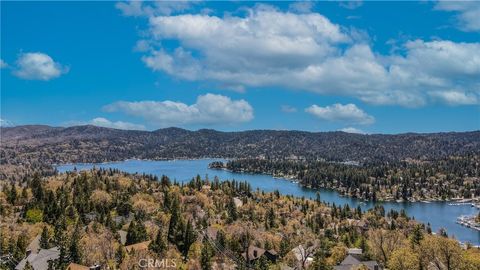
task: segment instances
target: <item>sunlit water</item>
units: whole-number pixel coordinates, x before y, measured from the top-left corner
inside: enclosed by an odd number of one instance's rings
[[[116,162],[96,164],[76,164],[62,165],[57,167],[59,172],[71,171],[75,168],[79,170],[90,169],[94,167],[105,168],[113,168],[132,173],[140,173],[151,174],[159,176],[165,175],[180,182],[184,182],[188,181],[198,174],[204,177],[206,174],[212,180],[214,176],[218,176],[220,180],[232,180],[232,179],[249,182],[253,189],[259,189],[268,192],[277,190],[282,194],[315,199],[318,190],[312,189],[304,188],[297,184],[285,179],[275,178],[269,175],[259,174],[235,173],[223,170],[208,169],[208,164],[219,159],[202,159],[200,160],[151,161],[141,160],[129,160],[121,162]],[[445,228],[450,236],[454,236],[459,240],[463,242],[469,242],[475,245],[480,245],[480,232],[467,228],[455,223],[457,217],[461,215],[470,215],[477,214],[478,210],[468,205],[452,206],[445,202],[435,202],[427,203],[421,202],[409,203],[386,202],[377,204],[382,204],[388,212],[392,208],[398,211],[404,208],[408,215],[424,223],[430,223],[433,231],[437,231],[441,228]],[[359,204],[363,210],[369,209],[376,204],[370,202],[366,203],[359,200],[341,196],[336,192],[331,190],[319,189],[321,200],[331,204],[341,205],[348,204],[352,207],[357,207]]]

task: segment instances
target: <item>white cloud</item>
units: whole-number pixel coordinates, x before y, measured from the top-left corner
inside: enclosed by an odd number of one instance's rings
[[[104,110],[108,112],[122,112],[131,115],[143,118],[152,123],[161,127],[172,125],[178,126],[199,124],[204,125],[230,124],[248,122],[254,118],[253,109],[249,103],[243,99],[239,100],[233,100],[228,97],[209,93],[209,94],[198,96],[196,103],[189,105],[180,102],[168,101],[145,101],[131,102],[121,101],[105,106]]]
[[[15,126],[15,123],[11,121],[5,119],[1,119],[0,117],[0,127],[11,127]]]
[[[68,72],[68,68],[67,68],[56,62],[52,58],[46,54],[38,52],[32,53],[24,53],[20,55],[16,62],[16,68],[13,73],[18,77],[23,79],[32,80],[42,80],[46,81],[58,77],[62,74]]]
[[[297,108],[293,107],[289,105],[282,105],[281,107],[281,111],[287,113],[292,113],[297,112]]]
[[[115,7],[121,11],[124,16],[130,16],[139,17],[143,16],[166,15],[170,15],[176,13],[185,11],[191,8],[196,1],[182,1],[184,0],[176,1],[165,0],[163,1],[154,1],[145,3],[142,1],[132,1],[116,2]]]
[[[297,1],[299,2],[295,2],[289,5],[289,9],[295,12],[302,13],[310,13],[312,10],[315,4],[313,1]]]
[[[325,95],[336,95],[353,97],[371,104],[388,105],[399,105],[409,107],[423,106],[434,99],[429,93],[433,91],[446,92],[456,89],[470,95],[480,93],[480,43],[457,43],[445,40],[433,41],[416,40],[404,42],[395,53],[384,55],[374,52],[357,30],[349,30],[345,27],[333,23],[327,18],[317,13],[296,14],[288,11],[284,12],[263,5],[247,10],[247,16],[227,15],[223,17],[211,16],[203,14],[187,14],[172,16],[149,16],[150,32],[149,46],[142,46],[148,50],[142,58],[147,67],[184,80],[208,82],[232,89],[243,89],[247,87],[277,87],[309,91]],[[160,44],[166,40],[178,41],[179,46],[173,49],[163,48]]]
[[[480,2],[476,1],[451,1],[453,0],[446,1],[442,0],[437,2],[435,6],[435,9],[444,11],[455,12],[458,25],[459,28],[464,31],[471,31],[473,32],[480,31]]]
[[[362,130],[357,128],[351,127],[345,127],[347,128],[343,128],[338,131],[342,131],[348,133],[363,134],[367,134]]]
[[[8,64],[4,61],[2,60],[4,59],[0,59],[0,69],[2,69],[8,67]]]
[[[353,10],[354,9],[358,8],[363,5],[363,1],[361,0],[348,0],[346,1],[341,1],[340,0],[339,5],[344,8]]]
[[[70,121],[65,124],[69,126],[80,125],[92,125],[102,127],[118,129],[127,130],[144,130],[146,129],[144,125],[120,121],[112,121],[102,117],[98,117],[87,121]]]
[[[448,91],[444,92],[431,92],[430,95],[435,98],[449,105],[455,106],[458,105],[472,105],[480,103],[478,97],[472,94],[468,95],[463,92],[455,91]]]
[[[318,118],[325,120],[332,121],[337,121],[365,125],[371,124],[375,122],[374,117],[369,115],[359,108],[354,104],[348,104],[344,105],[337,103],[332,105],[324,107],[321,107],[317,105],[313,105],[305,109],[306,112],[311,114]]]

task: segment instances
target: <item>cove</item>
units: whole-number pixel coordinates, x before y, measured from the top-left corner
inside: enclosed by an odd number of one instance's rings
[[[276,178],[270,175],[260,174],[237,173],[221,170],[209,169],[208,164],[214,161],[226,161],[221,159],[200,159],[196,160],[183,160],[161,161],[139,160],[129,160],[118,162],[114,162],[94,164],[87,164],[83,163],[62,165],[56,167],[59,172],[71,171],[75,168],[78,170],[86,170],[94,167],[101,168],[112,168],[131,173],[140,173],[151,174],[159,176],[165,175],[178,182],[185,182],[189,181],[198,174],[203,178],[207,175],[211,180],[215,175],[221,180],[231,180],[246,181],[250,183],[253,190],[259,189],[269,193],[278,190],[281,194],[314,199],[316,198],[317,191],[319,191],[321,200],[331,204],[342,205],[347,204],[351,207],[355,207],[360,206],[364,211],[371,208],[376,204],[382,204],[387,212],[391,209],[399,210],[404,209],[408,215],[425,224],[430,223],[432,231],[436,232],[441,228],[445,228],[449,236],[453,236],[458,240],[462,242],[468,242],[474,245],[480,245],[480,232],[460,225],[455,222],[457,217],[461,215],[471,215],[478,214],[478,210],[468,205],[451,205],[447,202],[432,202],[428,203],[420,202],[404,202],[400,203],[394,202],[365,202],[355,199],[341,196],[335,191],[324,189],[311,189],[303,187],[286,179]]]

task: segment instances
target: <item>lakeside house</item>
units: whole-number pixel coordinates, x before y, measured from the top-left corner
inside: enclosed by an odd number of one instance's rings
[[[382,270],[381,266],[379,265],[377,261],[371,260],[364,260],[363,256],[362,249],[354,248],[348,250],[348,254],[346,258],[338,265],[334,266],[334,270],[348,270],[357,269],[362,266],[366,267],[370,270]]]
[[[49,263],[49,261],[53,261],[59,258],[60,253],[58,247],[52,247],[54,248],[46,249],[39,249],[38,252],[33,252],[27,253],[28,255],[23,259],[19,262],[15,268],[15,270],[23,270],[28,262],[32,267],[35,270],[44,270],[48,269]]]

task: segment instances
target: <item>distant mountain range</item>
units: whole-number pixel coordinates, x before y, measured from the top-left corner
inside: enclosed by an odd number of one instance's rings
[[[10,163],[8,159],[16,159],[20,156],[49,163],[82,162],[100,162],[134,158],[147,159],[197,158],[206,157],[244,158],[251,157],[324,159],[334,161],[384,162],[402,160],[407,158],[428,160],[454,155],[480,154],[480,131],[464,132],[432,133],[425,134],[409,133],[394,135],[384,135],[380,134],[366,135],[341,132],[318,132],[257,130],[234,132],[224,132],[207,129],[192,131],[179,128],[168,128],[151,131],[142,131],[122,130],[93,126],[53,127],[41,125],[26,125],[28,126],[4,127],[0,128],[1,142],[1,164]]]

